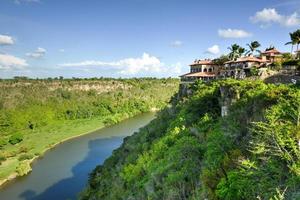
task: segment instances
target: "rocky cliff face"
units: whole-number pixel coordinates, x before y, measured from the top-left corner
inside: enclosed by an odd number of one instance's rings
[[[221,86],[219,89],[220,92],[219,105],[221,108],[221,115],[222,117],[227,116],[229,111],[229,107],[238,100],[239,100],[240,96],[239,92],[235,88],[228,86]],[[179,100],[185,98],[187,98],[193,95],[193,85],[191,84],[180,84],[178,95],[178,97],[177,97]]]
[[[229,107],[238,100],[239,100],[240,96],[239,92],[233,88],[228,86],[221,86],[220,89],[221,98],[220,96],[221,115],[222,117],[227,116],[229,111]]]

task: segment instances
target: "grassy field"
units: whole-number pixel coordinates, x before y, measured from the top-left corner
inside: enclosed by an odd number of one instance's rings
[[[106,80],[56,80],[52,81],[46,80],[27,80],[17,81],[9,80],[0,82],[0,172],[0,185],[8,179],[27,174],[31,170],[30,163],[36,158],[57,144],[63,141],[115,123],[143,112],[147,112],[154,108],[160,109],[166,105],[170,98],[177,90],[178,84],[178,80],[172,79],[144,79]]]
[[[104,127],[106,125],[102,122],[106,119],[104,118],[101,119],[98,118],[90,119],[73,120],[65,121],[61,123],[57,123],[49,125],[33,131],[28,130],[24,133],[25,137],[23,142],[15,145],[11,145],[6,148],[6,152],[13,156],[9,158],[0,165],[0,182],[4,181],[8,176],[13,174],[18,175],[18,171],[17,173],[16,170],[18,166],[24,166],[19,170],[20,175],[24,175],[31,170],[30,166],[31,160],[26,159],[22,161],[18,160],[21,154],[25,154],[21,151],[26,151],[26,154],[33,158],[41,155],[47,150],[53,147],[57,144],[68,139],[82,135]],[[118,118],[121,120],[126,118],[129,116],[122,116],[125,118]]]

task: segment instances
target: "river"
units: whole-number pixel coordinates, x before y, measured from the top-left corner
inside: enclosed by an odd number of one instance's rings
[[[26,176],[18,178],[5,185],[0,188],[0,200],[58,200],[75,199],[80,191],[84,188],[87,183],[89,173],[98,165],[103,163],[105,159],[111,155],[113,150],[119,147],[123,143],[123,138],[132,134],[140,128],[146,125],[155,117],[155,113],[146,113],[123,121],[115,125],[101,129],[85,135],[67,141],[46,152],[44,156],[36,161],[32,167],[32,172]]]

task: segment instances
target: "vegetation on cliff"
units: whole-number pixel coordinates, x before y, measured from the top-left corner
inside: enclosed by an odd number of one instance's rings
[[[160,109],[164,107],[168,102],[170,98],[178,89],[179,80],[175,79],[156,79],[152,78],[130,79],[110,79],[106,78],[96,79],[51,80],[30,80],[18,77],[13,80],[0,80],[0,183],[10,175],[25,175],[30,169],[30,165],[31,159],[41,154],[47,149],[64,140],[102,127],[116,123],[123,119],[130,117],[143,112],[147,112],[154,108]]]
[[[265,84],[257,81],[220,80],[208,83],[197,83],[191,88],[193,92],[191,96],[184,97],[179,100],[173,99],[171,107],[165,109],[159,113],[156,119],[133,135],[125,139],[121,147],[113,152],[113,154],[102,166],[98,166],[90,175],[88,186],[81,194],[81,199],[130,199],[135,200],[148,199],[187,199],[191,200],[206,199],[223,199],[227,200],[238,199],[300,199],[300,91],[298,86]],[[221,115],[221,111],[226,109],[225,105],[229,105],[226,117]]]

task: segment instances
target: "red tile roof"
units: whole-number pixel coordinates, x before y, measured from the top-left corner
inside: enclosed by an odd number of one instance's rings
[[[267,60],[263,60],[259,58],[248,56],[247,57],[243,57],[239,58],[235,61],[234,60],[225,62],[225,64],[235,63],[246,62],[257,62],[262,63],[267,62]]]
[[[275,48],[273,49],[271,49],[263,52],[260,54],[281,54],[281,52],[280,52]]]
[[[211,65],[215,64],[211,61],[213,60],[198,60],[193,63],[189,65],[191,66],[196,65]]]
[[[215,73],[209,72],[197,72],[193,73],[189,73],[179,76],[181,77],[185,76],[186,77],[215,77],[216,75]]]

